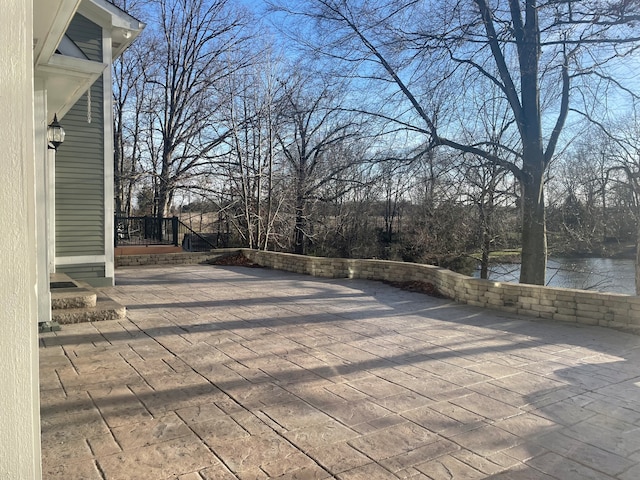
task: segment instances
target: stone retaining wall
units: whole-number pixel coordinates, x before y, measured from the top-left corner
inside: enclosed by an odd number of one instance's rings
[[[552,320],[602,326],[640,333],[640,297],[618,294],[498,282],[473,278],[438,267],[429,265],[379,260],[341,259],[312,257],[281,253],[250,250],[244,249],[243,253],[254,262],[266,267],[330,278],[354,278],[400,282],[405,281],[421,281],[433,284],[442,295],[461,303]]]
[[[640,333],[640,297],[618,294],[546,287],[522,284],[496,282],[473,278],[435,266],[381,260],[327,258],[243,249],[221,249],[205,253],[185,253],[157,255],[133,255],[116,257],[116,267],[129,266],[185,264],[203,263],[222,256],[241,252],[254,262],[265,267],[327,278],[354,278],[397,282],[418,281],[431,283],[443,295],[460,303],[552,320],[602,326]]]
[[[220,249],[210,252],[191,252],[169,253],[146,254],[126,255],[116,255],[115,260],[115,267],[149,266],[152,265],[170,265],[193,264],[204,263],[226,255],[238,253],[240,249]]]

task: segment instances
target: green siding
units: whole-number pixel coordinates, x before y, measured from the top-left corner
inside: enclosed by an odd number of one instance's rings
[[[85,264],[83,265],[78,265],[60,266],[56,267],[56,272],[64,273],[77,280],[86,282],[95,287],[106,286],[112,286],[112,278],[105,278],[105,269],[103,264]]]
[[[72,41],[80,48],[90,61],[103,62],[102,47],[102,35],[101,28],[80,14],[76,14],[72,20],[67,30],[67,34]]]
[[[105,255],[104,196],[103,80],[101,76],[91,88],[91,123],[88,123],[87,94],[83,95],[61,121],[66,133],[65,142],[59,147],[56,158],[56,256]],[[67,32],[69,36],[85,53],[91,60],[102,61],[101,49],[102,35],[101,28],[80,15],[76,15],[71,23]]]

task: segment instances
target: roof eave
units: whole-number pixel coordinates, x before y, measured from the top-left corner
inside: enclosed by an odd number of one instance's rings
[[[85,0],[77,11],[82,14],[110,32],[112,45],[112,58],[114,59],[121,55],[141,33],[145,26],[145,24],[107,0]]]

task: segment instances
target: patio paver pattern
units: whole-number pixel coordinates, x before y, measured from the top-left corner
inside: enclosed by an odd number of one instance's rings
[[[271,270],[200,265],[117,270],[117,285],[109,293],[128,308],[128,319],[66,326],[60,332],[41,334],[40,363],[43,478],[72,480],[163,479],[197,480],[256,479],[516,479],[604,479],[637,480],[640,476],[640,337],[604,328],[543,322],[462,305],[372,281],[322,279]]]

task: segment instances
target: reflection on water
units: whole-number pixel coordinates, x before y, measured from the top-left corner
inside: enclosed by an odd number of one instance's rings
[[[547,275],[547,286],[600,291],[635,295],[635,269],[633,260],[625,259],[590,258],[550,258],[548,262]],[[520,271],[520,264],[493,264],[491,268],[489,277],[491,280],[518,283]],[[479,269],[473,275],[479,279]]]

